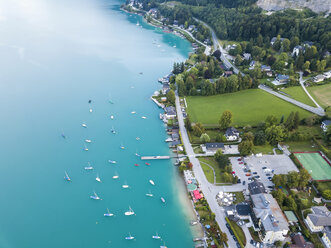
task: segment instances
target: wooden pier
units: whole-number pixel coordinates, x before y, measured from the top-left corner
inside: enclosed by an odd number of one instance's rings
[[[142,155],[141,160],[162,160],[169,159],[172,157],[168,156],[143,156]]]

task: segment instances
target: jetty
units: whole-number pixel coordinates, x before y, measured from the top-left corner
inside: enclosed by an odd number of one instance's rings
[[[162,160],[169,159],[172,157],[168,156],[143,156],[142,155],[141,160]]]

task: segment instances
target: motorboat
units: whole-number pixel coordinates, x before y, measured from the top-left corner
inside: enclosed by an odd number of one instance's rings
[[[101,182],[101,177],[100,179],[99,175],[97,175],[96,180],[96,181]]]
[[[123,187],[121,188],[129,188],[129,185],[125,184],[121,186]]]
[[[135,238],[132,236],[131,235],[129,232],[129,236],[125,237],[126,240],[133,240]]]
[[[84,143],[84,150],[87,151],[88,151],[88,149]]]
[[[143,119],[147,119],[148,118],[144,116],[140,117]]]
[[[164,198],[162,197],[161,196],[161,200],[164,204],[166,202]]]
[[[116,171],[115,174],[112,178],[114,179],[118,179],[119,177],[118,173]]]
[[[136,114],[136,112],[134,111],[132,111],[131,114]]]
[[[84,167],[85,170],[93,170],[94,169],[90,164],[88,161],[88,166]]]
[[[92,108],[90,108],[89,111],[91,114],[93,112]]]
[[[117,162],[112,160],[108,160],[108,162],[112,164],[116,164]]]
[[[112,116],[111,114],[110,119],[112,119],[113,121],[114,117],[113,114]]]
[[[155,184],[153,180],[149,180],[150,184],[152,184],[154,187]]]
[[[153,235],[152,238],[155,239],[161,239],[161,238],[156,232],[156,235]]]
[[[83,122],[82,127],[87,128],[87,125],[84,123]]]
[[[86,139],[85,141],[86,143],[90,143],[93,142],[89,139]]]

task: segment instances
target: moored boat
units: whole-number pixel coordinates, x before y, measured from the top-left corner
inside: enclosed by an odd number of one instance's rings
[[[115,215],[112,213],[111,214],[108,208],[107,209],[107,213],[104,214],[105,217],[110,217]]]
[[[66,171],[65,170],[65,174],[64,179],[67,181],[71,181],[71,180]]]
[[[90,195],[90,198],[96,200],[100,200],[101,199],[96,193],[95,191],[94,193],[91,197]]]
[[[154,187],[155,184],[153,180],[149,180],[150,184],[152,184]]]
[[[135,213],[129,205],[129,211],[126,211],[124,214],[127,216],[135,215]]]

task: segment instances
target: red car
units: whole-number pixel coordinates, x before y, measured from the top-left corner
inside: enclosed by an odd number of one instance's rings
[[[250,173],[248,173],[244,175],[248,176],[252,176],[251,175]]]
[[[239,164],[244,164],[244,162],[239,162]]]
[[[235,174],[235,171],[232,171],[232,174]]]

